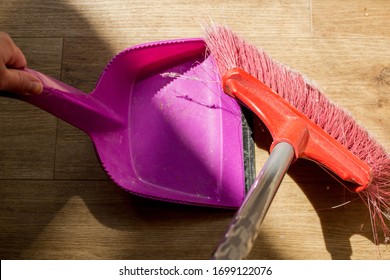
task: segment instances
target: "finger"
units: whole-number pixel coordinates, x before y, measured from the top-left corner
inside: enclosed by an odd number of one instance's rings
[[[12,69],[6,69],[3,74],[2,80],[0,83],[0,87],[1,89],[25,95],[41,94],[43,87],[42,83],[39,79],[28,73],[20,70]]]
[[[27,62],[25,57],[22,52],[18,47],[14,45],[13,47],[14,49],[7,63],[6,62],[6,66],[10,68],[21,69],[25,68],[27,66]]]
[[[5,66],[9,68],[14,68],[21,69],[26,67],[27,66],[27,62],[25,57],[20,49],[16,46],[11,37],[7,34],[3,32],[0,32],[0,44],[4,46],[4,48],[2,48],[2,53],[0,57],[2,61],[0,61],[0,62],[4,63]]]

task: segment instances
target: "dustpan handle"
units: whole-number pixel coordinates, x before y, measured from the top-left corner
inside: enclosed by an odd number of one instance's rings
[[[53,78],[34,70],[26,69],[26,71],[40,79],[43,84],[43,91],[41,95],[31,96],[12,96],[34,105],[69,123],[74,126],[88,133],[93,132],[97,132],[108,128],[111,129],[122,125],[122,121],[118,115],[111,109],[106,106],[91,94],[85,93],[71,86],[61,82]]]

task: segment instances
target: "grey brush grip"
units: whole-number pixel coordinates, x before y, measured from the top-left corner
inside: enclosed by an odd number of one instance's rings
[[[294,149],[290,144],[282,142],[276,145],[272,151],[267,161],[255,180],[244,202],[238,211],[219,245],[213,254],[212,259],[231,260],[243,259],[247,257],[251,250],[258,233],[260,227],[282,180],[290,165],[294,157]]]

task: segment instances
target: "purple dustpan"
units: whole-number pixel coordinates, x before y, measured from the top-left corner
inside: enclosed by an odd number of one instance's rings
[[[240,205],[245,195],[245,179],[240,106],[236,102],[222,92],[217,69],[211,57],[206,55],[206,46],[202,39],[184,39],[139,45],[126,49],[113,58],[104,71],[95,90],[89,95],[61,82],[32,70],[26,70],[40,78],[44,85],[44,92],[38,96],[21,97],[21,99],[37,106],[60,118],[87,133],[93,141],[97,154],[104,169],[114,182],[129,192],[145,197],[188,204],[206,205],[221,207],[236,207]]]

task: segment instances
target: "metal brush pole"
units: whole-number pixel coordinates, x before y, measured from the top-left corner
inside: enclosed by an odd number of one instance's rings
[[[267,161],[255,180],[244,202],[238,211],[219,245],[213,254],[212,259],[229,260],[245,259],[251,250],[258,233],[261,224],[269,208],[278,188],[294,157],[294,149],[290,144],[282,142],[276,145],[272,151]]]

